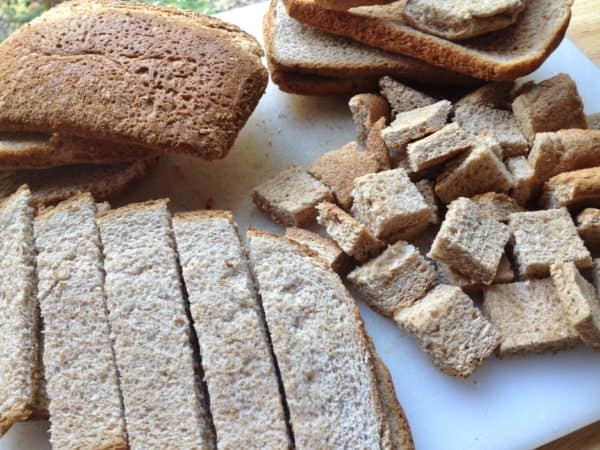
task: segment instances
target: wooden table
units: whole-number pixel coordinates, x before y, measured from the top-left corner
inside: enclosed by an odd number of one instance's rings
[[[596,65],[600,66],[600,0],[575,0],[573,11],[573,16],[568,31],[568,36]],[[581,430],[575,432],[541,448],[540,450],[600,450],[600,421]]]

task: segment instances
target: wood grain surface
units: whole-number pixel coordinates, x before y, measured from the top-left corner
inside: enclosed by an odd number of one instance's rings
[[[596,65],[600,66],[600,0],[576,0],[573,9],[573,16],[568,31],[568,36]],[[541,447],[540,450],[600,450],[600,421],[566,436],[556,441]]]

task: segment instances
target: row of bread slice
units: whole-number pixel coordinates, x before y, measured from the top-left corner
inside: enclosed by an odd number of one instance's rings
[[[89,193],[80,194],[35,214],[29,189],[25,185],[0,204],[2,266],[0,276],[3,303],[0,312],[1,367],[0,428],[3,434],[13,423],[31,418],[42,392],[47,392],[51,443],[56,449],[83,448],[314,448],[318,446],[398,449],[413,448],[408,425],[395,395],[391,378],[364,329],[358,309],[338,275],[311,250],[287,238],[253,229],[248,232],[249,260],[230,212],[202,211],[170,215],[166,199],[128,205],[117,209],[99,208]]]

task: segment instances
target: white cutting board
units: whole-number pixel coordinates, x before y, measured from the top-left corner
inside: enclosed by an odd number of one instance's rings
[[[374,339],[378,350],[392,372],[397,394],[408,416],[417,450],[531,449],[600,419],[600,356],[582,347],[555,355],[530,356],[488,361],[468,380],[460,380],[444,375],[434,369],[413,341],[390,321],[374,313],[361,303],[361,308],[368,332]],[[181,156],[164,157],[157,170],[114,202],[114,206],[129,202],[170,196],[172,211],[200,209],[210,201],[213,208],[232,209],[243,231],[249,223],[273,230],[278,229],[253,208],[249,194],[250,189],[293,161],[305,166],[323,152],[355,139],[355,130],[344,100],[301,97],[283,94],[273,85],[269,85],[267,92],[226,160],[211,164]],[[565,41],[533,78],[539,80],[567,71],[577,82],[589,112],[600,111],[600,72],[570,41]],[[0,450],[33,450],[50,448],[46,438],[47,426],[45,422],[15,425],[0,441]],[[222,18],[240,26],[261,40],[261,21],[267,4],[259,4],[221,14]]]

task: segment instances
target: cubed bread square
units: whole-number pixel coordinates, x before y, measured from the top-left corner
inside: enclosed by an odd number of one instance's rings
[[[586,268],[591,267],[592,261],[590,253],[585,247],[566,208],[560,209],[523,212],[511,214],[509,221],[509,225],[513,234],[513,251],[520,276],[527,278],[541,278],[549,276],[549,266],[554,263],[574,262],[580,268]]]
[[[443,128],[447,121],[447,117],[451,110],[451,103],[445,99],[431,105],[397,114],[395,118],[390,125],[383,130],[381,135],[389,149],[395,151],[404,151],[407,144],[430,134]]]
[[[407,154],[411,170],[417,173],[445,162],[471,148],[474,141],[473,137],[460,128],[457,123],[451,123],[429,136],[411,143],[407,144]]]
[[[554,77],[528,87],[513,101],[512,108],[519,125],[529,142],[533,143],[536,133],[575,128],[587,129],[587,122],[583,111],[584,107],[574,82],[568,74],[560,74]]]
[[[436,193],[442,202],[449,203],[460,196],[469,197],[488,192],[506,192],[510,190],[514,183],[513,177],[507,169],[495,150],[490,138],[476,139],[474,147],[465,158],[455,163],[451,163],[437,179],[435,189]]]
[[[325,227],[328,235],[337,243],[344,252],[355,259],[359,262],[363,262],[379,254],[385,246],[383,242],[374,237],[365,225],[364,225],[340,208],[333,204],[328,202],[324,202],[317,205],[318,215],[317,220],[319,224]]]
[[[558,174],[545,182],[540,201],[540,206],[548,209],[576,205],[596,205],[600,204],[600,166]]]
[[[380,164],[375,154],[369,152],[361,151],[356,142],[350,142],[339,149],[326,152],[313,161],[306,171],[320,181],[331,190],[338,204],[344,209],[349,209],[352,204],[352,192],[354,179],[365,174],[374,173],[380,170]]]
[[[407,86],[399,82],[394,80],[388,76],[385,76],[380,79],[379,84],[381,93],[386,99],[390,105],[395,115],[427,106],[436,103],[436,99]]]
[[[422,299],[418,301],[411,306],[400,311],[395,316],[395,321],[417,339],[420,345],[428,354],[434,365],[442,371],[452,376],[468,377],[482,361],[493,353],[500,341],[500,337],[494,326],[486,319],[476,307],[471,300],[459,287],[441,284],[434,288]]]
[[[308,230],[300,228],[293,227],[285,229],[285,237],[289,238],[313,251],[320,257],[336,272],[344,275],[348,272],[352,265],[352,258],[348,255],[332,240]]]
[[[506,159],[505,163],[514,180],[513,188],[510,190],[510,194],[520,206],[525,206],[531,197],[536,185],[534,170],[529,164],[526,157],[518,156]]]
[[[504,248],[510,237],[510,232],[507,226],[493,219],[486,217],[474,202],[466,198],[459,198],[450,204],[445,219],[430,251],[428,256],[432,258],[443,262],[470,279],[485,284],[490,284],[494,279],[504,252]]]
[[[574,263],[563,263],[565,264],[552,265],[550,269],[552,280],[572,326],[587,345],[596,350],[600,350],[600,302],[593,285],[588,282],[580,273]]]
[[[486,84],[467,94],[460,99],[455,104],[455,108],[465,105],[478,104],[488,105],[489,107],[505,109],[510,107],[512,100],[511,93],[515,85],[515,81],[508,81],[504,82],[494,82]]]
[[[508,222],[510,214],[517,212],[521,212],[524,210],[517,203],[515,199],[505,194],[491,192],[474,196],[471,200],[475,202],[485,216],[489,217],[501,222]]]
[[[365,141],[372,126],[381,118],[388,120],[390,116],[390,106],[384,98],[378,95],[367,93],[362,93],[353,96],[349,101],[348,105],[353,117],[357,130],[358,139],[362,142]]]
[[[399,241],[385,250],[382,254],[354,270],[348,275],[348,279],[364,296],[367,303],[376,311],[391,318],[400,309],[410,306],[425,295],[428,290],[436,283],[437,277],[433,265],[423,257],[414,246],[404,241]]]
[[[275,221],[286,226],[305,226],[314,220],[316,215],[315,207],[319,202],[332,200],[332,195],[329,189],[322,183],[297,166],[292,165],[281,172],[273,178],[254,188],[252,195],[253,200],[256,206]]]
[[[577,217],[577,228],[580,236],[583,240],[586,246],[590,251],[595,252],[600,251],[600,209],[592,208],[587,208],[580,213]]]
[[[557,351],[572,347],[578,342],[578,336],[568,320],[561,302],[550,278],[545,279],[494,285],[487,287],[484,292],[483,313],[498,330],[502,338],[499,350],[499,355],[518,354],[532,352]]]
[[[438,276],[440,283],[458,286],[469,295],[474,296],[480,296],[484,287],[482,283],[473,280],[463,275],[441,261],[436,261],[436,267]],[[508,258],[505,254],[501,259],[498,268],[492,284],[499,284],[514,282],[515,275]]]
[[[431,217],[431,209],[404,169],[394,169],[373,174],[369,174],[355,179],[354,182],[352,214],[361,222],[366,225],[377,238],[392,241],[402,239],[413,233],[416,227],[425,228]]]

